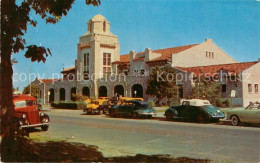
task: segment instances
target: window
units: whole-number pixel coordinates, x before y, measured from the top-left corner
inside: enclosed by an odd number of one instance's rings
[[[255,93],[258,93],[258,84],[255,84]]]
[[[222,93],[225,93],[227,91],[226,88],[226,84],[223,84],[222,87]]]
[[[248,84],[248,92],[251,93],[252,91],[252,84]]]
[[[210,52],[206,51],[206,58],[214,58],[214,52]]]
[[[144,69],[141,69],[140,74],[143,75],[144,75],[145,71]]]
[[[89,80],[89,70],[90,64],[89,53],[85,53],[84,55],[83,64],[84,65],[83,72],[83,76],[84,80]]]
[[[103,53],[103,73],[111,73],[111,53]]]
[[[103,32],[106,32],[106,22],[104,20],[103,25]]]
[[[128,70],[125,70],[123,71],[125,75],[128,75]]]

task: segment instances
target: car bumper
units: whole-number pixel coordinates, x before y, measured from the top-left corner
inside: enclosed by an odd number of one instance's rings
[[[87,108],[83,110],[84,112],[91,113],[99,113],[99,110],[97,109],[93,109]]]
[[[50,123],[42,123],[41,124],[27,125],[23,125],[19,127],[24,128],[38,127],[50,125]]]
[[[211,118],[216,119],[218,118],[219,119],[225,118],[225,116],[211,116]]]
[[[139,115],[150,116],[156,116],[156,113],[151,113],[153,112],[149,113],[139,113]]]

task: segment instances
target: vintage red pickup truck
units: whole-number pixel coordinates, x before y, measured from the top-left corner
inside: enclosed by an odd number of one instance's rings
[[[13,101],[15,109],[15,118],[18,126],[23,129],[29,128],[33,128],[40,127],[43,131],[47,131],[49,127],[50,123],[50,119],[48,115],[42,112],[41,112],[37,109],[37,105],[36,100],[33,96],[25,95],[13,95]]]

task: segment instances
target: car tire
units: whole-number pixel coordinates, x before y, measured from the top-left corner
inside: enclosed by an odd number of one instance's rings
[[[47,131],[49,127],[48,125],[46,126],[41,126],[41,128],[43,131]]]
[[[205,118],[202,114],[198,114],[197,117],[197,119],[196,119],[198,123],[204,123],[205,122]]]
[[[165,117],[166,115],[166,120],[169,121],[172,119],[172,115],[170,113],[166,113]]]
[[[133,119],[137,119],[138,118],[138,114],[136,113],[132,113],[131,116]]]
[[[231,124],[234,126],[238,126],[240,123],[240,121],[238,117],[239,116],[233,115],[229,118],[231,119]]]

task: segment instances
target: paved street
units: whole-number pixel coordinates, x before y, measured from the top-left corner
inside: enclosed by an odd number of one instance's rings
[[[259,162],[260,160],[260,127],[238,127],[226,125],[212,124],[200,124],[184,122],[168,122],[161,118],[149,119],[139,119],[115,118],[111,118],[105,115],[86,115],[82,114],[82,111],[62,110],[56,110],[49,111],[48,113],[51,119],[51,126],[47,132],[36,132],[31,134],[47,136],[52,138],[65,139],[74,142],[79,142],[98,146],[100,151],[106,156],[111,156],[134,155],[138,153],[147,154],[169,154],[175,157],[179,157],[184,156],[203,159],[206,158],[213,160],[221,160],[225,161],[230,160],[236,161]]]

